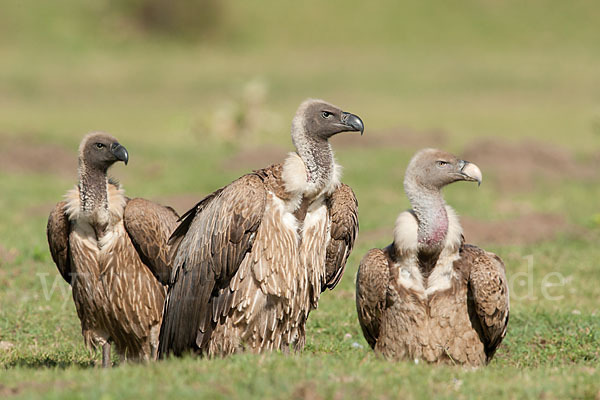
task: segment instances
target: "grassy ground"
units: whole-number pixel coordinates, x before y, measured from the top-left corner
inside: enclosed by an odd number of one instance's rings
[[[600,125],[600,53],[598,49],[600,8],[593,1],[507,2],[472,1],[450,6],[443,2],[421,2],[418,6],[390,1],[380,5],[308,1],[297,7],[281,2],[227,2],[221,27],[202,43],[180,42],[165,36],[149,36],[110,16],[107,2],[60,0],[47,5],[30,0],[4,3],[0,19],[0,369],[0,397],[136,398],[145,395],[196,397],[340,398],[344,397],[409,398],[447,397],[592,398],[600,396],[600,271],[599,143]],[[50,207],[76,182],[76,146],[85,132],[99,128],[113,133],[130,150],[130,164],[112,169],[130,194],[173,203],[181,212],[204,194],[290,150],[289,124],[297,103],[309,96],[327,99],[363,117],[367,129],[363,138],[335,138],[333,144],[347,183],[354,188],[360,202],[361,233],[342,282],[333,292],[325,293],[309,320],[306,351],[299,355],[240,355],[221,360],[172,360],[150,365],[125,365],[106,372],[98,368],[99,354],[89,354],[83,347],[79,324],[67,285],[59,277],[46,247],[45,224]],[[354,308],[354,279],[359,259],[369,248],[389,244],[394,217],[408,205],[402,191],[402,173],[412,153],[424,146],[438,146],[468,156],[484,169],[483,187],[459,183],[446,189],[446,198],[464,218],[467,239],[498,253],[505,261],[511,284],[511,319],[507,336],[490,366],[481,370],[387,362],[374,357],[361,335]],[[535,223],[522,222],[533,215]]]

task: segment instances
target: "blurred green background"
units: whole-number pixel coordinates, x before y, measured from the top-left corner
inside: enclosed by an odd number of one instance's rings
[[[360,1],[124,0],[3,0],[0,4],[0,370],[0,395],[64,397],[136,397],[150,393],[178,396],[312,398],[371,397],[463,397],[489,396],[550,398],[598,396],[600,259],[600,4],[596,1],[487,0],[455,1]],[[83,350],[79,324],[66,284],[59,279],[47,249],[44,226],[50,209],[76,181],[76,149],[85,132],[107,130],[130,150],[130,164],[111,169],[131,197],[146,197],[172,205],[181,213],[205,195],[244,173],[282,160],[292,148],[288,129],[297,105],[307,97],[322,98],[362,117],[366,127],[364,137],[345,133],[331,140],[339,162],[344,166],[344,181],[353,187],[359,200],[361,232],[340,286],[323,295],[318,309],[309,318],[307,349],[301,356],[236,357],[211,363],[207,360],[174,360],[151,367],[122,365],[115,371],[88,369],[100,358]],[[491,366],[475,374],[461,369],[387,363],[374,357],[362,337],[354,309],[354,279],[359,260],[368,249],[389,244],[396,215],[409,206],[402,190],[403,171],[411,155],[422,147],[441,147],[481,166],[484,185],[457,184],[445,189],[446,200],[461,214],[467,241],[487,247],[504,258],[511,283],[511,320],[509,333]],[[143,387],[131,384],[146,376],[154,377]]]
[[[595,1],[500,1],[422,2],[382,1],[378,2],[308,1],[303,2],[214,0],[172,2],[161,0],[56,1],[4,1],[0,15],[2,128],[7,133],[25,131],[42,136],[62,136],[69,145],[90,129],[106,129],[125,137],[145,135],[147,142],[160,139],[172,141],[186,140],[196,123],[214,111],[215,105],[241,95],[248,82],[258,80],[267,87],[266,104],[281,115],[283,132],[297,104],[306,97],[323,97],[363,115],[371,134],[380,129],[401,126],[413,129],[443,129],[457,136],[457,142],[487,134],[513,139],[531,135],[574,148],[593,139],[600,128],[598,57],[600,8]],[[166,27],[146,16],[146,5],[153,5],[174,18]]]

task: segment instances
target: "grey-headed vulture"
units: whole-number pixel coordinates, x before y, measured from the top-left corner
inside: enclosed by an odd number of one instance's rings
[[[288,351],[291,344],[297,350],[302,349],[305,341],[305,324],[310,311],[316,307],[322,290],[334,288],[341,278],[358,230],[357,201],[351,189],[340,182],[341,171],[334,158],[328,139],[339,132],[364,130],[360,118],[324,101],[308,100],[301,104],[292,122],[292,141],[297,151],[288,155],[284,162],[245,175],[208,196],[182,217],[183,221],[173,234],[173,276],[165,306],[164,318],[161,330],[159,356],[189,352],[207,356],[222,356],[245,350],[256,352],[271,350]]]
[[[113,137],[103,132],[95,132],[84,137],[79,149],[79,184],[67,193],[65,201],[59,202],[49,216],[47,228],[47,236],[52,257],[64,279],[72,286],[72,294],[80,320],[85,344],[90,350],[102,346],[102,363],[105,367],[110,365],[110,344],[114,343],[121,359],[137,360],[155,359],[158,349],[158,338],[166,289],[159,281],[168,282],[170,275],[168,239],[177,224],[177,215],[174,210],[140,198],[128,199],[119,184],[107,178],[107,169],[117,161],[128,162],[128,151]]]
[[[426,149],[417,153],[410,162],[405,174],[404,189],[413,208],[400,214],[396,222],[393,243],[383,249],[371,249],[360,262],[356,284],[356,302],[359,319],[366,340],[375,351],[390,359],[405,359],[479,366],[489,362],[506,333],[509,315],[509,296],[504,264],[498,256],[477,247],[464,243],[461,226],[453,209],[446,204],[440,191],[444,186],[457,181],[482,181],[481,172],[476,165],[439,150]]]

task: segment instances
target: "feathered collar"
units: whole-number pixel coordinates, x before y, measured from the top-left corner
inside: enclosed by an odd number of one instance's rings
[[[324,195],[330,195],[339,187],[342,170],[341,166],[333,160],[333,168],[331,177],[327,183],[323,186],[319,185],[318,182],[310,182],[308,179],[308,174],[304,163],[300,156],[296,153],[289,153],[283,164],[282,179],[286,191],[295,195],[300,195],[300,197],[315,198]]]
[[[394,245],[396,253],[401,256],[418,253],[418,222],[415,214],[413,210],[407,210],[399,215],[396,221],[394,232]],[[449,205],[445,205],[448,218],[448,228],[443,247],[442,252],[457,252],[461,245],[463,240],[463,231],[458,218],[455,212]]]

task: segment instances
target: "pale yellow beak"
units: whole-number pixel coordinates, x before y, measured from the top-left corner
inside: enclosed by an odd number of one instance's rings
[[[478,166],[472,163],[468,162],[465,161],[465,165],[464,166],[461,170],[462,174],[468,178],[465,180],[477,181],[479,186],[481,184],[482,180],[482,173]]]

